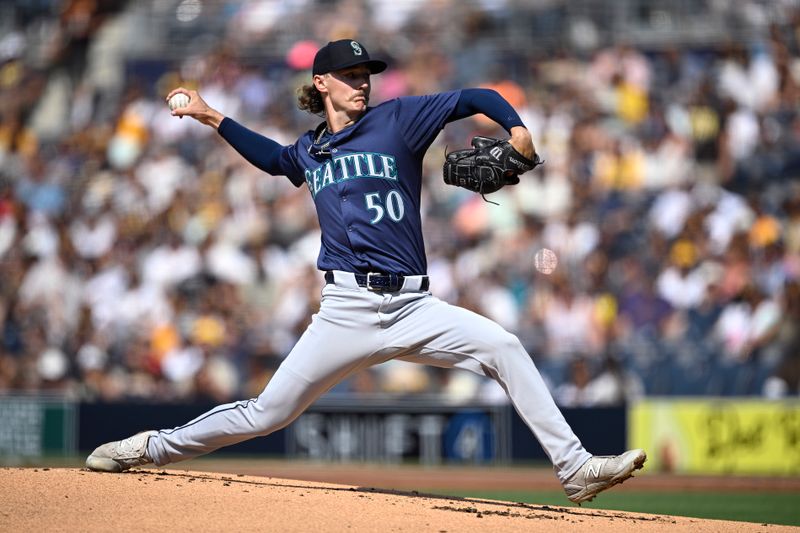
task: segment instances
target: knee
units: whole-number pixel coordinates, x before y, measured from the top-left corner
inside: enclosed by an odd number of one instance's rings
[[[498,352],[505,356],[519,355],[522,354],[528,356],[521,342],[517,336],[506,331],[498,340],[496,345],[498,346]]]
[[[292,402],[284,398],[267,397],[263,394],[254,403],[251,412],[251,423],[254,433],[260,436],[264,436],[283,428],[293,421],[302,411]]]
[[[504,333],[491,340],[489,352],[491,355],[493,366],[499,366],[504,361],[515,360],[522,358],[530,360],[530,358],[517,336],[507,332],[502,332]]]

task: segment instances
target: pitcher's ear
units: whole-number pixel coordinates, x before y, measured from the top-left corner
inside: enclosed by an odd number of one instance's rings
[[[321,92],[327,92],[327,88],[326,84],[327,80],[327,75],[313,75],[312,81],[317,90]]]

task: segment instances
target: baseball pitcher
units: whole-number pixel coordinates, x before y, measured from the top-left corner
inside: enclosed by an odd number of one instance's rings
[[[159,466],[185,460],[285,427],[333,385],[362,369],[394,359],[440,367],[465,369],[497,380],[550,459],[569,500],[579,503],[590,500],[599,492],[625,480],[647,459],[644,450],[632,450],[615,457],[591,456],[563,418],[532,360],[517,337],[483,316],[439,300],[430,293],[420,214],[422,156],[447,123],[482,112],[510,134],[509,140],[474,137],[471,149],[449,153],[443,166],[445,182],[485,195],[519,182],[519,175],[540,164],[529,133],[516,112],[497,92],[484,89],[468,89],[416,97],[401,97],[370,108],[370,77],[387,69],[387,63],[372,58],[360,42],[347,39],[328,43],[315,55],[311,83],[300,90],[299,107],[326,119],[313,131],[306,132],[293,145],[283,146],[248,129],[208,106],[197,92],[178,87],[167,98],[182,95],[183,107],[170,106],[175,117],[189,116],[213,128],[250,163],[273,175],[285,176],[297,187],[306,186],[316,207],[322,235],[318,266],[325,280],[319,311],[259,397],[220,406],[179,427],[142,433],[98,447],[86,460],[88,469],[115,472],[152,462]]]

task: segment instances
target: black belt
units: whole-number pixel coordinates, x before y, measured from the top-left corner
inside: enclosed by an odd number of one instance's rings
[[[372,291],[381,292],[393,292],[398,291],[404,286],[405,276],[401,274],[393,274],[371,273],[367,274],[353,273],[358,285]],[[427,291],[429,288],[429,280],[428,276],[424,276],[419,291]],[[334,283],[334,273],[331,271],[325,271],[325,281],[328,283]]]

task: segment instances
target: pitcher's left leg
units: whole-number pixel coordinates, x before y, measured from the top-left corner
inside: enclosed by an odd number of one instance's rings
[[[493,378],[503,387],[518,413],[537,438],[553,464],[559,479],[563,484],[592,456],[585,449],[560,412],[534,363],[517,338],[489,319],[459,307],[450,305],[434,297],[427,297],[408,304],[414,306],[414,312],[406,313],[403,319],[392,326],[391,338],[401,353],[399,359],[429,365],[464,369]]]

